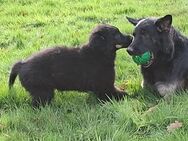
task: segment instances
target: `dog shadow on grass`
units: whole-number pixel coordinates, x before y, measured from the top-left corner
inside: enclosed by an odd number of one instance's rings
[[[63,92],[55,91],[55,96],[50,104],[49,104],[43,107],[41,106],[40,105],[39,109],[44,108],[59,109],[63,109],[68,113],[72,112],[77,109],[88,107],[89,108],[94,107],[100,103],[96,96],[92,93],[89,92],[89,93],[73,91],[67,91]],[[24,108],[28,108],[28,107],[32,108],[31,101],[32,98],[31,97],[28,92],[21,88],[20,89],[16,88],[12,88],[11,90],[7,90],[4,95],[1,95],[0,98],[0,108],[3,109],[11,109]]]
[[[97,99],[96,95],[94,93],[90,92],[76,92],[78,91],[61,92],[55,91],[55,96],[51,104],[50,105],[46,105],[47,107],[56,108],[54,109],[63,108],[68,113],[73,112],[74,110],[87,107],[88,108],[96,108],[106,104],[106,103],[110,104],[116,101],[113,99],[108,102],[103,102]],[[19,88],[21,89],[11,89],[9,92],[8,90],[6,95],[0,97],[0,108],[12,109],[22,107],[31,107],[31,98],[28,93],[23,89]],[[156,105],[162,98],[160,97],[155,93],[150,90],[146,89],[142,89],[141,87],[131,92],[127,92],[130,94],[124,98],[128,100],[128,101],[132,99],[137,99],[143,103],[148,103],[151,105]]]

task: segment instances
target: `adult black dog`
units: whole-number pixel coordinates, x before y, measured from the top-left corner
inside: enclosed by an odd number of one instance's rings
[[[71,48],[60,47],[50,48],[40,52],[32,56],[28,59],[24,61],[21,61],[15,64],[12,69],[9,80],[9,88],[13,85],[17,75],[19,75],[20,80],[23,87],[31,94],[32,98],[32,105],[37,108],[40,104],[43,105],[50,102],[54,95],[54,91],[55,89],[63,91],[66,90],[91,91],[95,93],[98,97],[100,99],[105,101],[113,97],[118,100],[122,98],[126,93],[114,87],[115,73],[114,67],[114,63],[116,55],[116,51],[120,48],[128,47],[132,40],[132,36],[124,35],[116,27],[108,25],[99,25],[94,29],[89,38],[89,42],[81,47]]]
[[[166,98],[175,92],[176,90],[185,89],[188,87],[188,62],[187,64],[188,58],[188,38],[180,34],[172,25],[172,15],[167,15],[160,18],[153,18],[139,19],[127,18],[129,22],[136,26],[133,33],[134,39],[130,46],[129,46],[127,50],[130,55],[140,55],[146,51],[150,51],[153,55],[153,59],[147,64],[141,66],[141,71],[143,75],[143,85],[154,89],[158,91],[160,95]]]

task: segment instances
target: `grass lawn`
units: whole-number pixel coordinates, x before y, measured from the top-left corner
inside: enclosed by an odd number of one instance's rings
[[[173,25],[184,34],[188,36],[188,0],[182,0],[108,0],[25,0],[0,0],[0,97],[0,140],[15,141],[37,140],[44,141],[127,141],[188,141],[188,97],[186,92],[181,93],[181,95],[175,96],[170,102],[166,102],[156,96],[149,91],[141,89],[140,84],[142,78],[137,65],[133,63],[130,57],[125,50],[118,51],[116,61],[116,85],[124,89],[131,95],[136,96],[133,98],[127,98],[119,103],[114,101],[101,105],[93,94],[77,92],[56,92],[56,96],[51,105],[39,110],[33,110],[30,105],[31,99],[28,94],[21,86],[17,79],[13,90],[8,91],[7,82],[11,66],[18,60],[26,58],[40,49],[62,44],[69,46],[78,45],[87,42],[89,34],[93,28],[99,23],[107,23],[117,26],[122,32],[131,33],[134,27],[126,21],[126,16],[135,17],[148,17],[163,16],[167,14],[173,14]],[[172,132],[167,132],[167,126],[176,121],[182,122],[182,127]]]

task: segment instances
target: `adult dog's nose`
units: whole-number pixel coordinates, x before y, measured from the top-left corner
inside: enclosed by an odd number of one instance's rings
[[[127,51],[129,55],[133,55],[134,53],[134,49],[130,47],[129,48],[128,46]]]

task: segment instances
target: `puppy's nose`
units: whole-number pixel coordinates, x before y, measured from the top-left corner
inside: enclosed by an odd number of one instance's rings
[[[134,49],[130,47],[129,48],[128,46],[127,51],[129,55],[133,55],[134,53]]]

